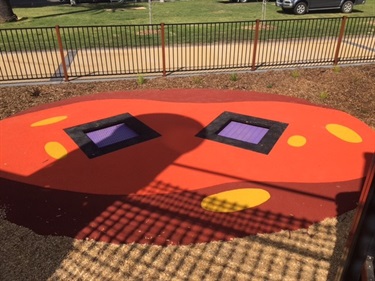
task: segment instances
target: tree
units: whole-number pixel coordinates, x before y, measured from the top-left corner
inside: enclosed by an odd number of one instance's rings
[[[10,0],[0,0],[0,22],[5,22],[16,21],[18,18],[14,13],[12,9],[12,7],[9,1]]]

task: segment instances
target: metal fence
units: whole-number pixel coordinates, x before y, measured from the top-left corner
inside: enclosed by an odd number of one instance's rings
[[[0,29],[0,81],[38,79],[61,80],[67,81],[78,77],[119,75],[126,76],[145,74],[167,75],[173,73],[227,70],[255,70],[259,69],[319,65],[331,65],[355,63],[375,62],[375,17],[343,17],[340,18],[276,20],[211,23],[172,24],[68,27],[9,29]]]

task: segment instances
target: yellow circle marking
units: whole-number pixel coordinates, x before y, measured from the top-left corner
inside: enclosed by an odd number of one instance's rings
[[[305,137],[299,135],[295,135],[290,137],[289,138],[287,142],[290,146],[297,147],[301,147],[305,145],[307,141]]]
[[[61,159],[67,156],[67,151],[65,147],[61,144],[58,142],[48,142],[45,146],[45,151],[46,151],[48,155],[55,159]]]
[[[44,126],[52,124],[57,123],[66,119],[67,119],[67,116],[55,116],[57,117],[53,117],[41,120],[36,122],[32,124],[31,123],[31,127],[35,127]]]
[[[344,141],[351,143],[361,143],[362,141],[362,139],[360,135],[353,130],[345,126],[337,124],[328,124],[327,123],[326,128],[331,134]]]
[[[253,188],[245,188],[241,189],[238,189],[217,193],[206,197],[202,200],[201,205],[202,208],[209,211],[216,212],[227,213],[239,211],[258,206],[264,203],[269,200],[270,196],[269,192],[263,189]]]

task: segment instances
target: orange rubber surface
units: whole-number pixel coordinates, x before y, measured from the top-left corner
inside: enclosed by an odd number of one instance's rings
[[[329,217],[333,217],[355,208],[371,156],[374,152],[375,132],[361,121],[343,112],[310,104],[305,101],[282,96],[253,92],[185,89],[105,93],[76,98],[52,104],[40,106],[1,121],[0,188],[0,205],[6,206],[6,219],[45,235],[62,235],[83,239],[87,238],[114,243],[140,243],[164,245],[187,244],[229,239],[260,233],[271,233],[286,229],[292,230],[308,226]],[[124,114],[130,114],[161,135],[156,138],[89,159],[64,129]],[[195,136],[223,112],[230,112],[285,123],[287,127],[269,153],[264,154]]]

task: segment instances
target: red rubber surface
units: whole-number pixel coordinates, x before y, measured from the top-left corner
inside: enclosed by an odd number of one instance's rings
[[[343,112],[312,105],[304,101],[281,96],[250,92],[209,90],[177,90],[108,93],[92,95],[34,108],[10,118],[1,121],[1,136],[0,145],[3,149],[0,156],[0,205],[6,206],[7,220],[32,229],[39,234],[64,235],[82,239],[87,238],[114,243],[185,244],[223,240],[261,233],[269,233],[287,229],[297,229],[355,208],[369,159],[374,151],[375,135],[373,130],[357,119]],[[63,129],[128,112],[159,133],[161,137],[89,160]],[[225,110],[250,116],[288,123],[287,128],[268,155],[198,138],[194,136]],[[257,207],[230,213],[209,212],[201,207],[201,202],[206,196],[238,188],[261,188],[270,193],[271,199]],[[359,143],[348,143],[330,134],[325,128],[328,123],[339,124],[356,132],[363,140]],[[46,142],[59,142],[68,152],[67,157],[57,160],[49,156],[44,149]],[[40,127],[31,127],[32,123],[55,116],[68,116],[60,122]],[[288,139],[296,135],[304,136],[308,142],[302,147],[288,146]]]

